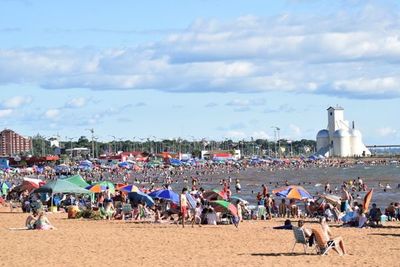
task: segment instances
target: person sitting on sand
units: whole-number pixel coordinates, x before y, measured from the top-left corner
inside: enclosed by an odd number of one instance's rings
[[[336,244],[338,244],[341,250],[343,255],[347,254],[345,248],[344,243],[342,237],[332,237],[332,233],[327,222],[325,217],[321,217],[319,221],[319,222],[321,226],[324,237],[327,242],[333,241]],[[335,246],[333,249],[339,253],[340,255],[340,253]]]
[[[368,219],[369,219],[371,224],[374,225],[378,225],[381,219],[382,212],[380,208],[377,208],[377,207],[376,203],[373,203],[368,215]]]
[[[40,210],[38,218],[36,221],[35,225],[35,229],[40,230],[49,230],[56,229],[50,222],[45,214],[45,212]]]
[[[25,225],[28,229],[33,230],[31,229],[35,229],[35,225],[37,220],[38,212],[35,210],[34,210],[31,215],[28,216],[26,220]]]
[[[289,219],[285,220],[285,221],[283,226],[279,226],[273,227],[273,229],[284,230],[292,230],[292,226],[293,227],[290,219]]]

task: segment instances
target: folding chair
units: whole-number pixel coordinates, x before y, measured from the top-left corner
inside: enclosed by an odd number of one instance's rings
[[[318,250],[319,254],[323,255],[321,256],[327,255],[327,254],[329,251],[330,250],[336,246],[335,241],[333,240],[326,240],[324,237],[321,229],[312,229],[312,233],[314,234],[316,243],[316,246]]]
[[[292,227],[295,239],[295,241],[291,252],[293,253],[295,248],[296,244],[300,244],[303,245],[305,255],[306,253],[307,255],[307,251],[308,241],[302,228],[294,226]]]

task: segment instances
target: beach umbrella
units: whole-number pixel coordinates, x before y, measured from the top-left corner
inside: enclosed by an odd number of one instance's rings
[[[187,193],[186,192],[186,197],[188,201],[189,207],[193,209],[196,208],[197,202],[193,196],[191,194]]]
[[[234,216],[238,216],[238,212],[236,206],[229,202],[224,200],[217,200],[215,201],[211,201],[209,204],[213,207],[216,212],[228,212],[230,213]]]
[[[128,195],[129,200],[134,203],[145,202],[147,206],[149,206],[150,207],[154,205],[154,200],[148,195],[140,191],[136,191],[138,192],[129,192]]]
[[[232,196],[231,195],[230,200],[231,203],[240,201],[241,202],[245,204],[249,204],[247,203],[249,202],[244,199],[238,196]]]
[[[98,183],[90,185],[85,188],[86,189],[94,193],[98,193],[103,192],[107,190],[107,186],[103,185],[99,184],[101,183]]]
[[[303,187],[294,185],[289,185],[291,186],[287,186],[276,189],[271,192],[277,196],[292,199],[302,200],[307,199],[311,199],[313,198]]]
[[[149,195],[150,197],[155,198],[163,199],[171,201],[175,203],[179,203],[179,195],[173,191],[171,190],[163,189],[165,190],[160,190],[151,192]]]
[[[214,190],[204,192],[202,197],[210,201],[213,200],[225,200],[226,198],[226,197],[225,193],[216,189],[212,189]]]
[[[138,192],[139,190],[139,188],[137,186],[133,185],[127,185],[117,188],[117,190],[125,192]]]
[[[363,206],[364,211],[367,212],[372,198],[373,193],[373,189],[372,189],[365,195],[364,199]]]
[[[103,181],[91,185],[85,188],[88,190],[94,193],[98,193],[103,192],[107,190],[107,186],[110,191],[110,192],[114,193],[115,192],[115,188],[114,184],[108,181]]]
[[[339,205],[341,204],[341,200],[339,196],[334,195],[330,194],[322,194],[324,195],[319,195],[319,197],[323,198],[325,200],[330,203],[334,205]]]

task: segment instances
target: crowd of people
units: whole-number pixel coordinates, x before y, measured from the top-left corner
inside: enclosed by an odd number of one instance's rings
[[[69,194],[56,194],[51,197],[45,194],[31,194],[26,190],[19,192],[13,192],[13,188],[28,174],[26,170],[15,172],[2,172],[1,182],[10,184],[7,199],[20,201],[22,210],[28,212],[34,211],[32,204],[40,201],[44,207],[56,206],[68,212],[68,207],[72,205],[76,206],[81,210],[90,210],[98,212],[101,218],[108,219],[117,219],[149,220],[157,223],[168,222],[181,223],[183,227],[188,221],[192,224],[214,224],[228,222],[236,225],[244,219],[270,219],[276,217],[300,218],[322,216],[329,221],[342,222],[346,225],[350,225],[359,227],[379,225],[382,220],[382,216],[386,216],[388,220],[399,220],[399,203],[391,203],[383,212],[374,203],[369,211],[364,208],[360,194],[370,189],[361,177],[344,182],[339,186],[332,187],[330,183],[325,183],[322,190],[326,194],[340,194],[340,203],[331,202],[317,194],[316,198],[298,202],[294,199],[277,198],[264,183],[259,189],[255,188],[251,191],[256,195],[256,204],[253,208],[245,199],[230,199],[234,195],[240,196],[243,188],[239,179],[234,177],[244,173],[247,169],[252,168],[262,171],[267,169],[274,170],[289,168],[319,168],[341,166],[348,166],[357,162],[330,160],[332,161],[314,161],[302,160],[290,161],[284,160],[279,162],[269,162],[265,161],[254,163],[248,162],[206,163],[194,166],[187,165],[176,167],[168,166],[145,167],[138,169],[105,167],[99,164],[88,170],[81,170],[72,164],[69,169],[69,173],[56,173],[54,168],[47,167],[38,172],[33,167],[29,170],[31,177],[40,178],[46,181],[54,180],[66,175],[78,173],[89,183],[94,182],[108,181],[115,184],[122,183],[128,183],[137,184],[143,192],[149,193],[162,188],[168,190],[181,186],[186,190],[179,194],[179,203],[156,198],[153,206],[141,201],[132,201],[127,194],[119,191],[113,192],[108,189],[101,193],[96,194],[94,199],[86,196],[76,196]],[[211,183],[221,186],[222,198],[232,203],[237,211],[237,216],[227,216],[215,211],[203,194],[206,190],[202,187]],[[286,186],[290,183],[286,180],[281,182],[269,183],[270,187]],[[194,198],[195,205],[188,206],[187,194]],[[386,160],[367,164],[389,164]],[[41,215],[37,213],[34,218],[38,219]],[[214,177],[226,177],[218,180]],[[10,206],[14,206],[12,200]]]

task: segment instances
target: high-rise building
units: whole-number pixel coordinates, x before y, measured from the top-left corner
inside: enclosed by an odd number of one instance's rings
[[[20,135],[9,129],[6,129],[1,132],[0,133],[0,156],[10,156],[17,155],[21,153],[28,152],[32,150],[32,141],[30,138],[26,138]]]

